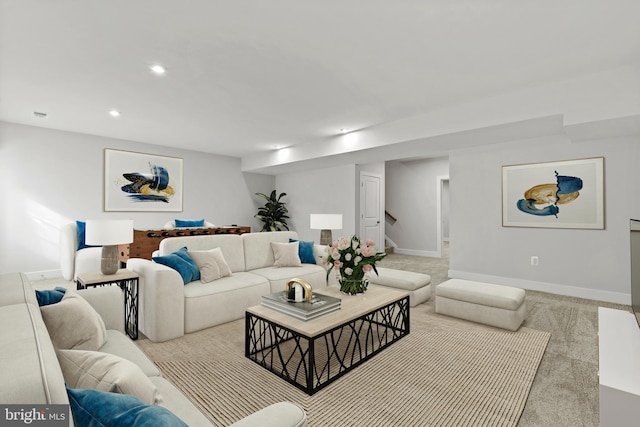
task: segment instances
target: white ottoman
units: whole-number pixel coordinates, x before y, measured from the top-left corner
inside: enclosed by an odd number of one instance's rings
[[[408,292],[410,297],[409,302],[412,307],[427,301],[431,295],[431,277],[427,274],[377,267],[378,275],[373,272],[369,273],[368,277],[371,284],[393,288]]]
[[[489,325],[514,331],[518,329],[526,317],[525,290],[506,286],[459,279],[450,279],[436,286],[435,309],[436,313],[442,314]]]

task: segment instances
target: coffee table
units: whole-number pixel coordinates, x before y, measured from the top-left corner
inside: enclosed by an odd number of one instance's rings
[[[409,333],[409,296],[406,292],[379,286],[371,285],[365,294],[353,296],[341,294],[337,287],[328,287],[313,292],[341,298],[341,306],[339,310],[311,320],[304,321],[260,305],[248,308],[245,317],[245,356],[307,393],[312,395]]]

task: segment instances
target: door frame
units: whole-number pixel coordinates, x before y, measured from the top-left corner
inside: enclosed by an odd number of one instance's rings
[[[380,250],[384,250],[385,240],[384,215],[384,208],[385,204],[384,200],[383,181],[383,175],[374,172],[364,171],[360,171],[359,178],[359,197],[358,220],[358,232],[360,236],[364,236],[364,230],[363,211],[364,202],[363,179],[365,175],[377,178],[379,182],[378,192],[379,210],[378,214],[379,218],[379,225],[380,229],[379,233],[380,241],[376,241],[376,244]]]
[[[449,175],[443,176],[437,176],[437,190],[436,199],[437,221],[437,248],[436,252],[438,257],[442,258],[443,249],[443,229],[442,225],[443,217],[442,211],[443,203],[442,199],[443,197],[444,182],[449,180]]]

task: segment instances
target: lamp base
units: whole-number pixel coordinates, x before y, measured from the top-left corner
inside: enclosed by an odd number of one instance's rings
[[[333,243],[332,236],[332,231],[328,229],[323,229],[322,231],[321,229],[320,243],[321,245],[325,245],[329,246]]]
[[[118,245],[107,245],[102,247],[101,270],[102,275],[112,275],[116,273],[119,269]]]

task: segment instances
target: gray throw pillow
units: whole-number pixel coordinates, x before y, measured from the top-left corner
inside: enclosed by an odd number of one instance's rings
[[[220,248],[217,247],[209,250],[189,250],[188,254],[194,261],[200,270],[201,281],[205,283],[211,282],[227,276],[231,276],[231,271],[224,257]]]
[[[93,351],[77,350],[58,350],[57,354],[66,384],[70,388],[91,389],[133,395],[139,398],[147,404],[158,404],[162,400],[157,388],[138,366],[130,361],[111,354]]]
[[[287,243],[271,242],[273,252],[275,261],[274,266],[277,267],[294,267],[303,266],[299,257],[299,242],[295,241],[297,242]]]
[[[61,301],[55,304],[44,306],[40,308],[43,319],[55,348],[60,349],[98,350],[106,342],[107,338],[105,325],[101,317],[89,303],[76,292],[68,289]]]

